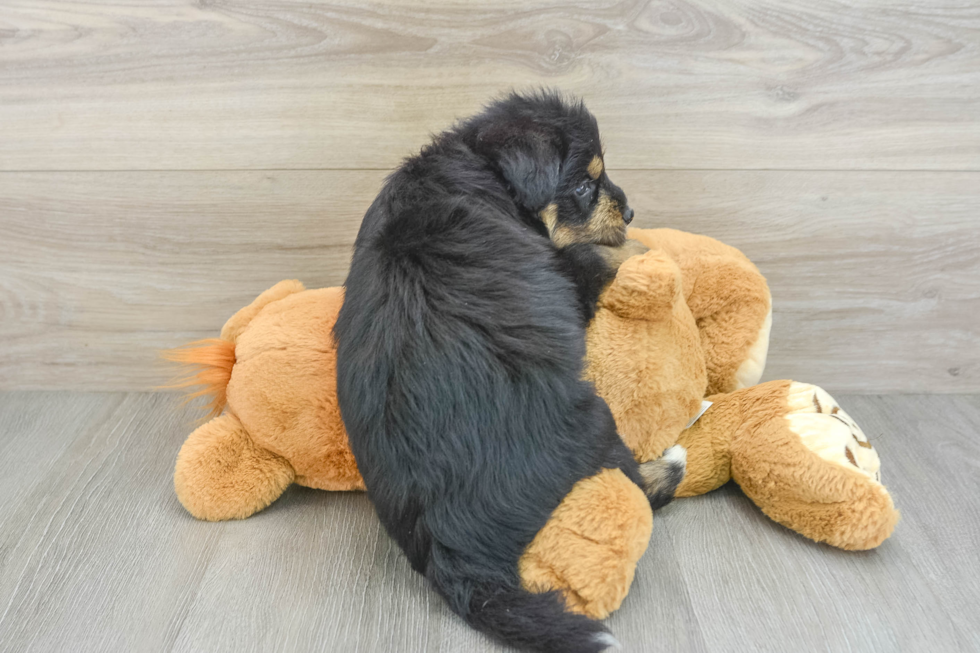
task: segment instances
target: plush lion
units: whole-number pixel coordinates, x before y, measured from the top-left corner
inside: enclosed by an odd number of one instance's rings
[[[687,473],[676,495],[695,497],[734,479],[767,516],[811,539],[849,550],[874,548],[890,535],[899,516],[880,478],[878,455],[858,426],[823,389],[787,380],[757,385],[766,362],[772,304],[765,278],[740,251],[709,238],[668,229],[630,231],[630,236],[651,249],[626,261],[602,296],[587,335],[587,375],[611,409],[622,437],[640,462],[656,458],[677,443],[687,449]],[[297,281],[283,281],[265,292],[225,323],[219,339],[198,342],[170,353],[170,358],[196,367],[184,385],[201,384],[216,417],[190,434],[177,457],[175,487],[181,503],[196,517],[208,520],[245,518],[268,506],[292,483],[327,490],[364,490],[337,406],[332,328],[344,297],[342,288],[307,290]],[[562,590],[569,608],[598,619],[607,616],[625,597],[652,530],[652,515],[645,494],[619,471],[607,469],[576,484],[524,552],[519,564],[522,581],[532,591]]]

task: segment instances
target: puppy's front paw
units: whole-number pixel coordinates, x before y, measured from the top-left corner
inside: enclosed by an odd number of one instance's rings
[[[639,241],[631,239],[627,239],[622,245],[616,246],[598,245],[597,249],[603,259],[610,268],[617,271],[625,261],[633,256],[641,255],[649,251],[648,247]]]

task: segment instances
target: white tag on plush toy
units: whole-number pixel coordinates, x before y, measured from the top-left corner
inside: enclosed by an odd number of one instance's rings
[[[685,429],[688,429],[692,427],[708,409],[712,404],[713,402],[702,400],[701,404],[701,408],[699,412],[692,418],[686,426]]]

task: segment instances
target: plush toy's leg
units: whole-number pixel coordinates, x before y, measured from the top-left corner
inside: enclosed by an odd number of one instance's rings
[[[771,322],[771,300],[765,279],[754,266],[735,261],[723,261],[707,267],[698,278],[698,294],[692,297],[692,311],[697,321],[705,354],[709,394],[728,392],[755,385],[761,378],[767,359]]]
[[[878,455],[860,429],[826,392],[816,386],[786,381],[775,381],[739,391],[728,396],[728,403],[737,400],[743,418],[733,435],[731,449],[731,474],[744,492],[772,519],[812,539],[850,550],[875,548],[890,535],[899,516],[885,487],[881,484]]]
[[[729,392],[758,383],[766,362],[771,322],[771,299],[766,280],[753,263],[740,251],[708,237],[666,229],[631,229],[628,234],[653,249],[661,249],[679,264],[684,282],[684,294],[698,327],[704,352],[709,394]]]
[[[600,298],[600,308],[589,327],[586,338],[589,363],[586,374],[613,413],[620,435],[638,461],[644,462],[658,458],[675,443],[677,435],[700,408],[706,385],[704,358],[695,321],[683,299],[681,274],[677,264],[662,251],[651,250],[624,262],[615,279]]]
[[[260,294],[252,303],[236,312],[223,326],[221,332],[221,338],[230,342],[235,342],[240,334],[246,327],[264,307],[289,295],[301,292],[305,289],[302,283],[297,280],[283,280]]]
[[[718,488],[731,479],[731,442],[733,434],[741,427],[743,416],[737,396],[713,396],[714,404],[689,428],[684,430],[679,437],[677,443],[687,449],[687,465],[685,475],[675,493],[675,497],[687,497],[700,495]]]
[[[598,474],[578,482],[525,551],[519,563],[520,574],[525,587],[532,592],[562,591],[569,609],[596,619],[604,618],[617,609],[627,594],[633,579],[636,564],[646,549],[652,531],[652,514],[649,503],[643,492],[619,470],[605,469]]]
[[[256,445],[235,416],[227,413],[206,423],[191,433],[178,454],[174,478],[175,489],[179,499],[186,509],[197,518],[210,521],[245,518],[268,506],[292,483],[295,473],[286,460]]]

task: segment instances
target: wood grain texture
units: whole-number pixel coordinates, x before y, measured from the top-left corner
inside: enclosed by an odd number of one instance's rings
[[[505,651],[464,625],[422,581],[380,527],[364,494],[330,493],[294,487],[269,509],[245,521],[213,524],[195,521],[179,506],[172,489],[173,457],[192,425],[193,414],[166,394],[0,392],[0,635],[0,651],[358,651],[365,653]],[[972,651],[980,648],[974,613],[980,590],[974,543],[980,540],[980,515],[974,498],[978,492],[980,396],[837,397],[880,450],[883,477],[904,517],[893,536],[874,552],[847,553],[808,541],[768,520],[732,484],[703,497],[679,500],[656,514],[652,539],[624,605],[607,622],[627,651],[728,652],[839,651]]]
[[[282,278],[299,278],[310,287],[342,284],[360,218],[382,183],[382,171],[242,171],[238,172],[0,173],[0,342],[0,388],[139,390],[162,384],[169,373],[155,364],[156,350],[215,334],[230,315]],[[970,392],[980,387],[980,173],[912,172],[614,171],[611,176],[627,191],[641,227],[672,227],[713,236],[743,249],[769,278],[774,298],[774,324],[767,378],[794,378],[846,392]]]
[[[467,3],[459,1],[385,3],[313,0],[232,0],[80,3],[67,0],[7,0],[0,9],[0,170],[45,170],[389,168],[454,119],[471,113],[490,97],[515,86],[552,85],[585,96],[601,122],[612,168],[980,169],[980,14],[975,3],[958,0],[926,3],[753,0],[533,2]]]

